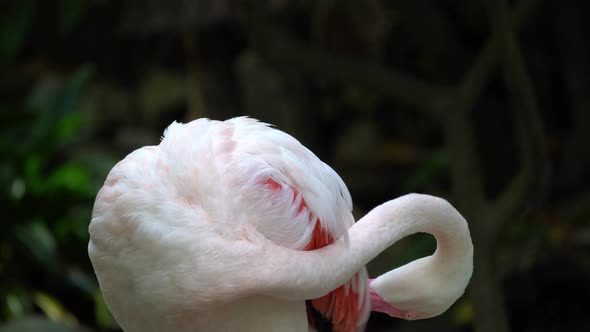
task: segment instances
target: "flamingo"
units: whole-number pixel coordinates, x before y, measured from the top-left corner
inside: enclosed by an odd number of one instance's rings
[[[428,195],[409,194],[382,204],[354,223],[351,196],[342,179],[328,166],[290,135],[252,118],[240,117],[224,121],[200,119],[184,124],[174,122],[166,129],[160,145],[141,147],[115,165],[97,195],[89,228],[90,238],[88,250],[105,302],[122,329],[127,332],[160,331],[311,331],[327,327],[333,331],[363,331],[371,310],[410,320],[427,318],[441,314],[462,295],[472,274],[473,248],[466,221],[446,200]],[[438,242],[435,254],[411,262],[369,281],[365,265],[380,253],[400,239],[416,232],[432,233]]]

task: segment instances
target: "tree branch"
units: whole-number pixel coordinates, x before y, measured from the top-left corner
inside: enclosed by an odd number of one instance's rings
[[[338,56],[325,51],[315,49],[304,44],[293,40],[287,40],[283,37],[271,37],[267,47],[258,50],[271,62],[281,65],[293,65],[300,71],[311,74],[321,74],[321,76],[355,84],[392,97],[401,102],[422,111],[433,113],[438,109],[437,105],[448,95],[448,88],[427,83],[403,73],[372,63]]]
[[[517,126],[520,130],[519,134],[523,147],[523,157],[521,171],[498,198],[495,203],[499,219],[494,228],[496,234],[503,224],[526,200],[532,186],[543,182],[536,179],[543,178],[545,168],[536,166],[545,164],[546,159],[545,144],[545,137],[541,119],[539,115],[537,102],[532,83],[526,72],[526,68],[521,51],[518,46],[508,14],[508,6],[505,0],[486,0],[486,4],[492,24],[493,34],[498,41],[500,48],[505,80],[512,97]]]
[[[456,96],[461,96],[462,103],[468,109],[480,95],[489,75],[495,68],[498,62],[495,42],[493,38],[489,40],[469,71],[456,89],[427,83],[411,76],[373,63],[343,57],[310,47],[300,42],[287,38],[278,32],[268,33],[273,29],[266,29],[264,23],[265,19],[259,11],[251,11],[250,21],[253,26],[251,38],[252,44],[262,56],[266,57],[269,62],[284,66],[292,66],[300,71],[355,84],[374,91],[382,93],[418,110],[432,114],[441,115],[442,111],[451,108],[447,103],[455,101]],[[521,0],[511,13],[516,26],[520,26],[529,10],[537,0]]]
[[[477,215],[477,210],[486,204],[481,176],[478,163],[473,128],[469,123],[467,114],[472,110],[475,103],[480,96],[496,66],[498,62],[498,49],[501,44],[495,34],[488,41],[454,92],[448,96],[449,100],[445,103],[441,103],[446,109],[435,112],[448,115],[444,120],[447,135],[449,156],[452,161],[451,165],[455,164],[451,169],[455,197],[463,197],[466,201],[462,204],[464,209],[473,209],[472,215]],[[536,1],[532,0],[521,0],[509,14],[515,26],[520,27]],[[488,236],[487,231],[495,226],[486,224],[477,227]],[[453,112],[458,113],[453,116]]]
[[[444,124],[452,176],[454,196],[469,220],[478,220],[470,224],[476,247],[476,263],[478,267],[474,272],[470,294],[474,302],[474,308],[477,319],[475,324],[477,332],[499,332],[508,331],[509,327],[500,284],[492,268],[493,246],[501,225],[507,216],[498,217],[494,206],[490,206],[484,196],[483,185],[479,167],[473,127],[469,122],[469,113],[485,87],[500,58],[505,62],[505,58],[499,56],[503,51],[504,42],[499,34],[494,33],[459,85],[455,96],[447,102],[447,109],[439,112],[447,116],[442,118]],[[520,25],[532,2],[521,0],[512,16],[515,25]],[[507,5],[502,13],[504,22],[509,22]],[[519,197],[504,197],[511,202]]]

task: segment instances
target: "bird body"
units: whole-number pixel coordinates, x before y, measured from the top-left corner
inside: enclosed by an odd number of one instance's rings
[[[143,302],[126,302],[125,306],[118,307],[117,303],[123,302],[125,297],[134,296],[134,293],[121,290],[120,294],[109,297],[110,301],[108,303],[117,320],[125,331],[161,332],[166,331],[190,332],[207,331],[245,331],[249,332],[264,331],[299,332],[308,331],[308,322],[304,303],[300,301],[286,301],[264,296],[251,296],[237,299],[233,301],[210,305],[196,309],[189,309],[183,308],[164,310],[152,310],[153,303],[147,304]]]
[[[335,332],[363,331],[371,308],[407,319],[428,317],[444,311],[463,291],[471,275],[472,247],[465,221],[446,201],[423,195],[410,195],[381,205],[355,224],[351,213],[352,201],[344,182],[333,170],[291,136],[253,119],[244,117],[223,121],[201,119],[185,124],[174,123],[166,130],[160,145],[140,148],[130,154],[113,168],[97,196],[89,229],[91,237],[88,250],[106,303],[125,332],[154,331],[301,331],[318,328],[324,320]],[[409,267],[396,269],[372,281],[370,290],[365,264],[400,238],[418,231],[430,232],[432,221],[439,223],[436,236],[446,241],[459,241],[454,245],[439,246],[436,253]],[[408,276],[415,278],[416,284],[406,284],[408,289],[421,294],[417,299],[395,285]],[[449,282],[453,283],[452,291],[445,292],[435,287]],[[416,270],[430,273],[430,277],[416,278],[411,273]],[[432,293],[421,292],[419,282],[428,283]],[[393,307],[399,297],[405,307]],[[417,223],[408,222],[409,218],[423,218]],[[458,254],[457,264],[440,264],[454,260]]]

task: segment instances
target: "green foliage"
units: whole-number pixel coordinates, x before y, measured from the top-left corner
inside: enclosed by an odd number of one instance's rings
[[[51,295],[52,288],[42,289],[48,285],[58,285],[86,295],[89,301],[93,301],[96,285],[84,249],[88,240],[87,228],[93,197],[104,176],[104,163],[112,164],[112,160],[97,160],[72,152],[81,147],[87,137],[83,129],[86,123],[79,106],[86,84],[93,75],[92,66],[80,66],[70,74],[57,76],[53,74],[40,76],[31,85],[24,98],[0,100],[0,168],[0,209],[3,213],[3,230],[0,234],[0,320],[24,317],[37,308],[53,319],[72,324],[75,320],[58,298]],[[0,15],[0,72],[8,74],[0,76],[0,86],[11,86],[9,79],[16,76],[15,60],[26,45],[36,14],[37,3],[33,1],[14,1],[7,3]],[[64,1],[60,3],[61,20],[58,25],[61,33],[68,33],[81,18],[87,7],[85,1]],[[42,274],[45,281],[40,284],[38,279]]]
[[[38,219],[39,220],[33,220],[25,224],[16,226],[14,230],[15,238],[25,247],[26,247],[35,259],[35,260],[44,265],[49,269],[54,269],[58,266],[56,248],[56,240],[49,230],[47,226],[43,221]]]
[[[81,67],[66,79],[38,93],[20,105],[12,105],[14,112],[3,113],[0,121],[5,129],[0,134],[0,152],[9,158],[0,161],[0,182],[5,189],[1,192],[1,205],[9,224],[4,225],[5,232],[0,237],[0,269],[7,280],[2,281],[12,286],[0,288],[4,300],[3,318],[16,317],[28,313],[22,303],[32,302],[31,293],[19,291],[36,287],[26,283],[31,277],[28,273],[35,271],[46,273],[52,278],[63,279],[55,281],[77,287],[63,271],[65,258],[74,259],[78,254],[66,255],[60,245],[66,246],[70,243],[86,243],[88,238],[86,229],[89,217],[88,207],[99,183],[93,180],[92,164],[74,157],[61,157],[72,147],[79,143],[82,120],[78,107],[85,83],[90,78],[92,71],[90,67]],[[21,266],[24,257],[28,257],[36,266]],[[65,313],[55,317],[70,317]],[[55,311],[56,306],[45,305]]]

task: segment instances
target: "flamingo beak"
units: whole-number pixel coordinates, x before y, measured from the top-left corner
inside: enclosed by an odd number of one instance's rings
[[[417,314],[413,312],[405,310],[400,309],[394,306],[387,302],[371,287],[369,287],[370,291],[371,303],[371,310],[374,311],[386,313],[390,316],[395,317],[406,320],[414,320],[418,319]]]

